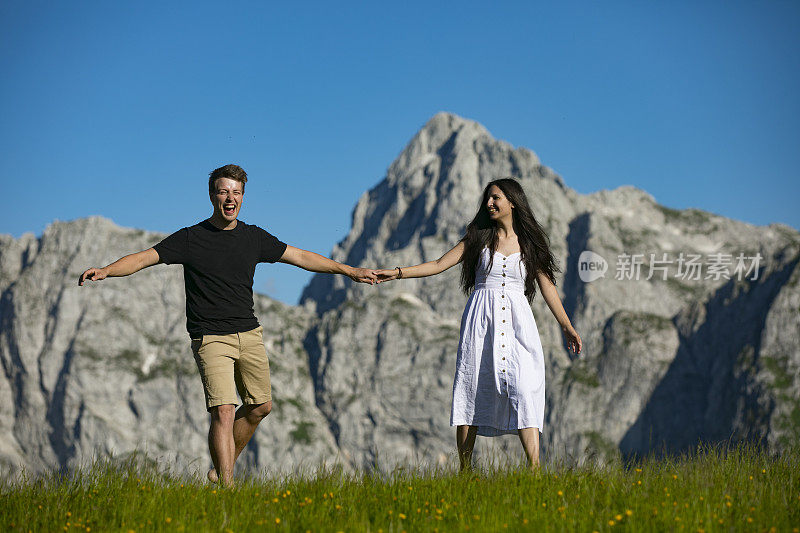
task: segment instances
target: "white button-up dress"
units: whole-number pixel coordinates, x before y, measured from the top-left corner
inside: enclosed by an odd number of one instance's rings
[[[517,429],[534,427],[542,431],[545,397],[545,378],[543,352],[538,331],[531,308],[524,294],[525,267],[518,252],[506,257],[496,251],[492,267],[488,272],[491,251],[484,248],[477,268],[475,289],[469,298],[462,317],[451,410],[451,425],[478,425],[478,435],[493,436],[510,433],[517,433]]]

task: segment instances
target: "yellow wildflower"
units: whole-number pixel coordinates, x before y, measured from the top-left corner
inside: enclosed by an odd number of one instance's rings
[[[278,524],[280,524],[281,520],[280,518],[276,517],[275,519],[275,523]]]
[[[613,520],[609,520],[608,523],[609,526],[613,526],[615,525],[615,521]]]
[[[399,513],[398,515],[401,520],[405,520],[406,519],[406,515],[402,513]]]
[[[621,521],[623,517],[622,516],[621,514],[616,514],[618,515],[614,515],[616,516],[614,517],[616,521]]]

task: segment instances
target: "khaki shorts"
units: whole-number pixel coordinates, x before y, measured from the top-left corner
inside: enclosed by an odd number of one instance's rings
[[[262,333],[263,329],[260,325],[258,328],[245,332],[222,335],[204,335],[200,338],[192,339],[191,346],[203,383],[207,409],[221,405],[238,404],[237,390],[243,404],[260,404],[271,401],[271,391],[269,362],[263,342]]]

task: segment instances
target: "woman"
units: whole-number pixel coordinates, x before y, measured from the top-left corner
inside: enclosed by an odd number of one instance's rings
[[[463,290],[470,295],[462,317],[451,413],[451,426],[457,426],[456,437],[461,469],[470,468],[476,435],[490,436],[517,432],[532,470],[539,465],[539,433],[542,428],[545,400],[543,351],[530,303],[535,295],[537,281],[547,304],[561,327],[569,349],[580,354],[582,342],[566,314],[556,291],[554,273],[557,269],[546,235],[532,213],[523,190],[517,181],[507,178],[490,182],[485,189],[480,207],[461,241],[438,260],[408,267],[376,271],[380,282],[403,278],[417,278],[438,274],[463,261],[461,279]]]

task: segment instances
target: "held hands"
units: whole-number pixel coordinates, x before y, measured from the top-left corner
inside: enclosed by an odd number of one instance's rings
[[[97,268],[93,267],[86,270],[79,278],[78,285],[82,286],[85,280],[94,281],[98,281],[102,280],[106,278],[108,274],[107,269],[103,268]]]
[[[349,276],[353,281],[364,283],[377,284],[398,279],[400,273],[398,269],[379,269],[353,268],[353,272]]]
[[[379,283],[386,282],[398,279],[399,275],[399,268],[389,270],[385,269],[379,270],[374,271],[377,276],[377,282]]]
[[[371,269],[363,268],[353,268],[351,272],[348,276],[351,279],[356,282],[374,284],[377,282],[377,278],[376,271]]]
[[[582,342],[580,337],[571,324],[566,326],[562,326],[562,332],[567,341],[568,350],[572,350],[576,354],[580,354],[582,347]]]

